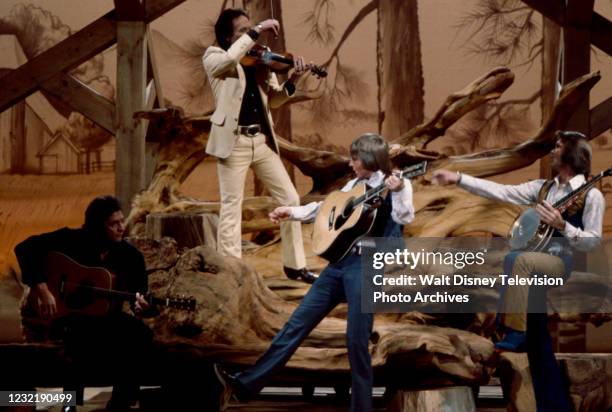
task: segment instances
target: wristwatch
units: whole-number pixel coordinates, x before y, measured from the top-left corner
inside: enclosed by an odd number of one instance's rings
[[[263,30],[263,25],[259,23],[254,26],[259,30],[260,34]]]

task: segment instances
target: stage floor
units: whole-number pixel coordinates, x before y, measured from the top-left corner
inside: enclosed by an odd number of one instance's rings
[[[236,412],[300,412],[304,411],[313,412],[345,412],[348,408],[348,403],[335,399],[333,388],[316,388],[312,401],[304,401],[299,388],[286,388],[274,387],[264,389],[259,397],[247,403],[237,404],[230,404],[229,410]],[[479,397],[476,401],[476,412],[505,412],[506,408],[502,396],[501,386],[483,386],[480,391]],[[102,388],[85,388],[85,405],[77,407],[79,412],[102,412],[111,395],[112,387]],[[374,412],[382,412],[386,411],[383,400],[383,388],[374,388]],[[146,407],[147,398],[155,398],[156,388],[142,388],[143,400],[142,408],[135,407],[131,410],[144,412],[152,410]],[[45,408],[37,408],[37,411],[60,412],[61,406],[54,406]],[[195,406],[194,410],[207,410],[205,404],[200,407]]]

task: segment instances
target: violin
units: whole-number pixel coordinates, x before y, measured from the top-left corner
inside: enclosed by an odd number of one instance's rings
[[[290,53],[285,53],[283,54],[272,52],[269,47],[257,44],[255,44],[241,60],[241,64],[245,66],[254,66],[260,64],[268,66],[273,72],[280,73],[285,73],[291,69],[294,65],[293,55]],[[326,77],[327,73],[326,68],[312,64],[307,64],[306,67],[315,75],[319,78]]]

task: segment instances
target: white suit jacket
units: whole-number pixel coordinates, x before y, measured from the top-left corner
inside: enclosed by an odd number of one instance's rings
[[[206,153],[219,158],[227,158],[231,153],[238,137],[238,119],[246,84],[246,79],[244,70],[239,62],[256,42],[248,34],[244,34],[230,46],[227,51],[215,46],[208,47],[203,57],[204,67],[213,92],[216,107],[211,119],[212,126],[206,147]],[[276,108],[282,105],[291,97],[283,85],[279,85],[275,74],[264,68],[258,68],[256,76],[263,105],[265,109],[274,150],[279,152],[273,125],[272,117],[269,108]]]

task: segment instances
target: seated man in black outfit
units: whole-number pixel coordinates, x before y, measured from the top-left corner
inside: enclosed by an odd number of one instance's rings
[[[48,254],[53,251],[62,253],[83,266],[107,268],[115,275],[114,289],[137,294],[131,306],[134,315],[139,316],[151,313],[151,308],[143,296],[148,290],[148,282],[143,255],[123,238],[125,227],[124,218],[119,201],[113,196],[102,196],[94,199],[86,209],[84,226],[78,229],[64,228],[52,232],[30,237],[16,246],[15,253],[22,271],[23,282],[30,286],[29,304],[23,310],[25,324],[32,315],[42,318],[52,319],[50,337],[62,339],[67,354],[72,361],[69,382],[65,382],[65,390],[72,390],[83,386],[82,372],[97,365],[109,366],[114,386],[112,398],[106,410],[125,411],[136,399],[139,387],[135,376],[143,364],[151,346],[153,332],[136,317],[123,311],[121,305],[112,305],[107,315],[95,317],[81,314],[72,314],[56,319],[57,299],[50,291],[45,274],[45,265]],[[64,410],[76,410],[73,406]]]

